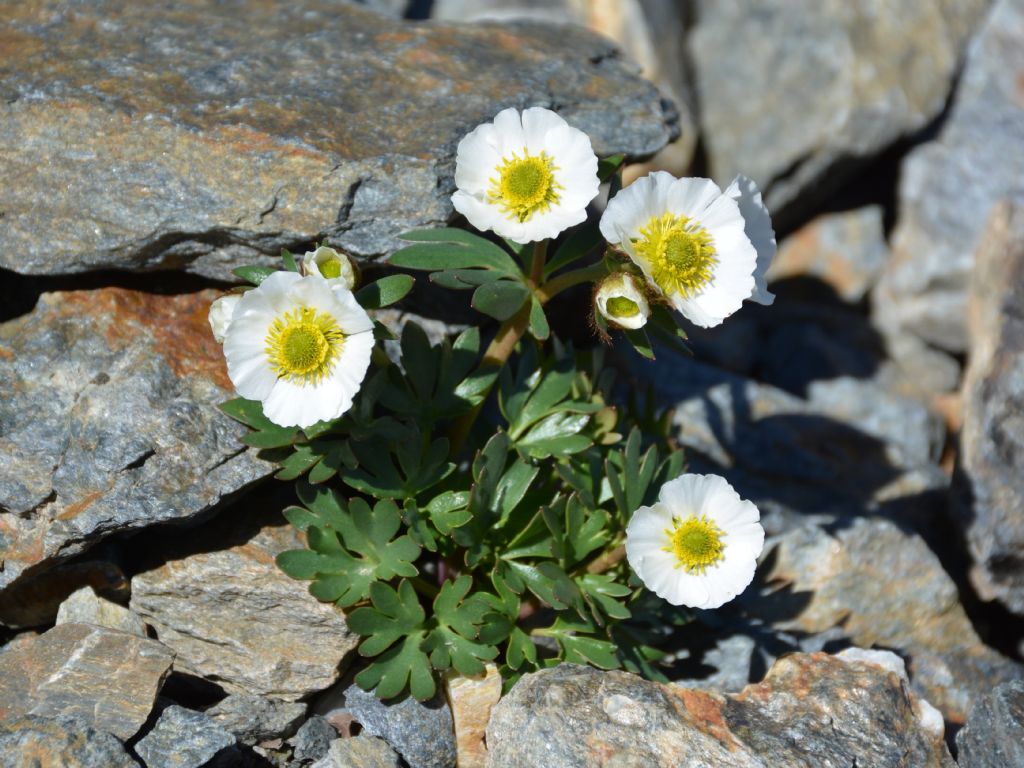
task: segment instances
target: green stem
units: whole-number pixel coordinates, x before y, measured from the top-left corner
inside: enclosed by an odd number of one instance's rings
[[[562,292],[576,285],[587,282],[593,282],[607,275],[607,270],[603,264],[599,263],[562,274],[542,285],[537,292],[537,296],[542,304],[546,303]]]
[[[529,279],[533,288],[538,288],[542,285],[544,268],[546,262],[546,258],[548,245],[548,240],[544,239],[535,243],[534,248]]]
[[[434,598],[439,594],[440,588],[433,584],[418,576],[410,579],[410,582],[416,590],[425,596],[430,598]]]

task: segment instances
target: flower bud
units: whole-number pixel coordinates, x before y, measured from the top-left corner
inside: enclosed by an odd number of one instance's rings
[[[650,314],[649,304],[643,291],[632,276],[624,271],[607,276],[599,285],[594,299],[598,312],[615,327],[633,330],[641,328],[645,325]]]
[[[223,343],[228,328],[231,322],[237,303],[241,297],[239,294],[228,294],[217,299],[211,304],[208,315],[208,320],[215,339],[218,343]]]
[[[305,253],[302,259],[303,273],[307,275],[316,275],[329,280],[340,279],[349,290],[354,290],[357,280],[356,268],[351,260],[347,255],[327,246],[322,246],[313,251]]]

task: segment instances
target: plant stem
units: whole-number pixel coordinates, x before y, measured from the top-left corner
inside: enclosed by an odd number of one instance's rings
[[[622,561],[626,554],[625,546],[621,545],[613,549],[604,553],[589,564],[586,569],[587,573],[598,574],[608,570]]]
[[[437,596],[440,590],[438,586],[430,583],[421,577],[417,576],[410,579],[410,581],[414,588],[426,597],[433,598]]]
[[[546,262],[546,257],[548,245],[548,240],[544,239],[535,243],[534,248],[529,279],[533,288],[538,288],[542,285],[544,267]]]
[[[541,286],[537,291],[537,297],[543,305],[563,291],[581,283],[594,281],[606,275],[607,270],[602,262],[562,274]]]

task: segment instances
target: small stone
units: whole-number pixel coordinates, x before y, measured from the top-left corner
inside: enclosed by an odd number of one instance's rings
[[[31,313],[0,325],[0,392],[9,393],[0,400],[0,516],[0,588],[2,592],[109,537],[159,523],[183,522],[209,511],[224,499],[274,470],[239,442],[248,429],[229,418],[217,408],[232,392],[220,346],[213,340],[206,318],[209,305],[220,293],[212,290],[170,296],[118,288],[44,293]],[[76,589],[90,582],[82,580],[59,596],[57,603]]]
[[[964,422],[960,437],[954,495],[956,517],[974,561],[970,577],[983,600],[997,599],[1016,614],[1024,613],[1024,423],[1024,197],[1015,205],[1000,205],[993,214],[977,256],[970,298],[970,355],[964,383]]]
[[[798,527],[781,536],[770,558],[771,570],[763,576],[766,583],[783,586],[775,595],[763,595],[744,604],[748,610],[784,630],[818,633],[841,625],[844,633],[858,646],[892,648],[908,659],[913,690],[940,709],[949,722],[963,723],[974,700],[1006,680],[1024,679],[1024,668],[982,644],[959,601],[958,589],[921,537],[903,532],[889,520],[863,518],[837,521],[834,535],[817,526]]]
[[[113,735],[95,729],[86,721],[67,716],[53,718],[29,715],[7,720],[0,720],[0,768],[139,768],[139,763],[129,756],[121,742]]]
[[[293,748],[293,758],[302,765],[307,765],[318,761],[326,756],[332,742],[337,738],[338,734],[330,724],[322,717],[314,715],[301,726],[296,733],[288,742]]]
[[[135,745],[135,749],[148,768],[203,768],[223,751],[234,747],[235,738],[206,715],[173,704],[163,711],[153,729]]]
[[[714,667],[715,672],[706,678],[698,679],[681,679],[674,681],[677,686],[715,691],[721,693],[733,693],[742,690],[750,681],[752,661],[757,648],[757,642],[749,636],[737,634],[718,640],[714,647],[705,652],[701,659],[702,664]]]
[[[353,683],[344,692],[344,706],[362,727],[364,733],[382,738],[413,768],[452,768],[456,763],[457,754],[452,713],[444,698],[440,695],[426,702],[419,702],[410,696],[395,703],[384,703],[372,692],[366,692]]]
[[[895,141],[924,127],[943,110],[970,35],[987,10],[988,0],[923,0],[911,3],[887,0],[869,6],[844,0],[822,0],[808,4],[778,0],[700,1],[689,41],[696,74],[697,98],[712,176],[724,186],[738,173],[750,176],[766,190],[765,200],[774,217],[788,207],[802,213]]]
[[[878,205],[819,216],[785,239],[781,244],[767,274],[768,282],[794,277],[815,277],[830,285],[845,302],[859,302],[876,281],[888,258],[888,248],[884,238],[883,211]]]
[[[62,603],[74,592],[86,586],[92,587],[97,594],[108,600],[126,601],[130,595],[130,583],[120,568],[112,562],[99,560],[81,560],[59,564],[49,569],[21,578],[7,588],[0,590],[0,624],[13,628],[32,627],[52,624]]]
[[[282,551],[304,547],[302,536],[282,521],[267,525],[229,548],[201,552],[170,560],[158,568],[138,574],[132,580],[131,608],[152,625],[159,639],[177,652],[175,669],[206,678],[232,693],[254,694],[292,701],[329,687],[338,678],[340,662],[359,640],[347,630],[343,615],[335,605],[320,602],[309,593],[306,584],[288,577],[276,566],[275,557]]]
[[[352,738],[336,739],[331,742],[327,755],[311,767],[313,768],[400,768],[399,756],[381,739],[371,736],[359,735]]]
[[[763,682],[731,696],[644,681],[639,676],[567,664],[523,676],[494,709],[487,731],[490,768],[617,765],[683,768],[710,766],[761,768],[765,766],[914,766],[918,768],[954,768],[941,736],[922,728],[914,709],[916,698],[899,678],[874,665],[845,662],[820,653],[790,655],[776,662]]]
[[[227,697],[204,713],[218,725],[234,735],[240,743],[252,745],[280,738],[286,738],[295,733],[306,714],[307,707],[304,703],[283,701],[260,696],[244,694],[234,694]]]
[[[91,587],[85,587],[73,593],[60,606],[56,619],[56,625],[71,623],[90,624],[121,630],[144,637],[146,636],[146,626],[140,617],[128,609],[98,596]]]
[[[445,681],[448,702],[451,709],[456,743],[458,768],[483,768],[486,761],[487,749],[485,741],[486,728],[493,707],[501,698],[502,678],[495,664],[487,664],[484,675],[476,677],[467,677],[453,673],[446,676]]]
[[[1024,135],[1024,102],[1021,98],[1020,72],[1024,71],[1024,4],[1019,0],[999,0],[993,3],[986,19],[969,48],[953,101],[936,139],[913,148],[902,164],[897,204],[899,215],[892,236],[892,256],[873,293],[873,316],[881,328],[912,333],[942,349],[961,353],[967,346],[967,296],[975,251],[989,216],[999,201],[1021,195],[1019,158]]]
[[[958,765],[962,768],[1008,768],[1012,766],[1024,766],[1024,681],[1014,681],[1000,685],[977,701],[968,718],[966,725],[957,733]]]
[[[78,717],[96,729],[109,732],[124,740],[131,738],[148,718],[158,691],[171,666],[173,654],[167,647],[156,641],[120,631],[85,624],[62,624],[0,656],[0,721],[31,715],[54,717],[68,715]]]

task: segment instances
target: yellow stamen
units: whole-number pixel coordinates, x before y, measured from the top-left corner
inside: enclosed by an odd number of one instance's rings
[[[331,279],[341,277],[342,264],[339,258],[333,257],[327,259],[319,265],[319,269],[322,276],[326,279]]]
[[[683,521],[673,516],[673,528],[665,529],[671,545],[661,548],[675,555],[678,561],[675,567],[682,567],[689,573],[703,574],[707,568],[722,560],[725,546],[722,540],[725,534],[718,526],[704,515],[699,517],[692,515]]]
[[[315,384],[330,374],[340,355],[345,336],[332,315],[303,306],[285,314],[274,321],[265,340],[265,351],[278,378],[287,378],[300,385]]]
[[[654,217],[640,231],[641,237],[633,241],[636,251],[648,264],[652,279],[666,295],[678,294],[688,298],[695,295],[712,280],[714,266],[718,261],[711,237],[705,229],[687,217],[667,213],[659,217]]]
[[[497,170],[499,176],[490,179],[491,187],[488,193],[491,202],[497,204],[509,218],[525,222],[539,211],[546,211],[559,200],[558,190],[564,188],[555,180],[554,173],[557,169],[549,155],[545,151],[536,156],[524,152],[522,157],[513,152],[511,156],[505,158]]]

